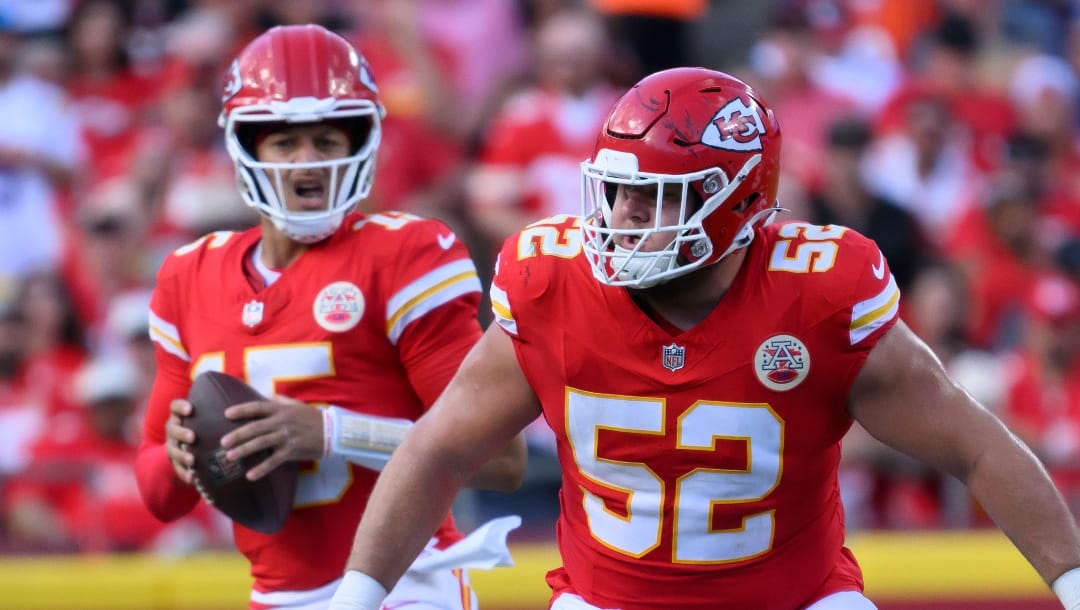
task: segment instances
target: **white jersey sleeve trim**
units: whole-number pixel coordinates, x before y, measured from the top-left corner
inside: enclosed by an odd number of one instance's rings
[[[392,344],[396,345],[405,328],[411,323],[438,307],[466,294],[482,291],[476,268],[470,259],[464,258],[437,268],[404,287],[387,302],[387,335]]]
[[[518,334],[517,326],[510,306],[507,293],[492,282],[489,293],[494,320],[506,331],[515,336]]]
[[[875,331],[891,321],[898,315],[900,294],[894,276],[890,273],[889,282],[882,291],[870,299],[857,303],[853,306],[849,334],[850,344],[855,346]]]
[[[151,311],[149,314],[149,335],[151,340],[156,343],[168,352],[189,363],[190,358],[179,336],[179,333],[175,325],[167,322]]]

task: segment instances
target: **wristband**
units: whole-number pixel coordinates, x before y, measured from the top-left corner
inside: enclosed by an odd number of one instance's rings
[[[1051,587],[1064,607],[1068,610],[1080,610],[1080,566],[1067,571],[1055,579]]]
[[[334,452],[352,450],[372,451],[389,454],[400,445],[405,435],[414,423],[408,420],[368,415],[347,410],[340,407],[332,406],[329,408],[334,418]]]
[[[413,424],[411,420],[368,415],[332,405],[324,409],[324,451],[330,456],[339,457],[358,465],[380,472],[392,453],[402,441]]]
[[[358,571],[351,570],[346,572],[341,582],[338,586],[330,602],[328,610],[379,610],[387,594],[387,590],[377,581],[369,575]]]
[[[328,458],[333,452],[333,440],[335,436],[335,421],[330,408],[324,407],[320,407],[323,417],[324,430],[323,433],[323,447],[322,458]]]

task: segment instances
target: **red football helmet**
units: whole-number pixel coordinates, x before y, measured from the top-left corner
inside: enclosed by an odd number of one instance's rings
[[[223,109],[218,122],[225,129],[226,147],[236,166],[240,191],[245,202],[272,220],[275,226],[291,238],[306,243],[319,241],[336,231],[346,214],[370,192],[381,133],[380,122],[384,112],[371,71],[365,59],[342,37],[316,24],[274,27],[248,44],[232,64],[223,93]],[[255,135],[260,124],[271,122],[288,123],[308,123],[327,120],[339,122],[349,131],[352,150],[350,156],[325,161],[302,163],[270,163],[257,161],[254,154]],[[325,210],[297,212],[286,209],[280,171],[306,168],[329,168],[330,182]]]
[[[725,73],[701,68],[678,68],[658,72],[641,80],[615,104],[601,130],[592,159],[583,163],[582,213],[586,255],[598,280],[609,285],[648,288],[717,261],[752,241],[755,227],[766,223],[776,210],[781,140],[779,125],[771,110],[746,83]],[[656,207],[651,226],[635,228],[612,228],[611,223],[616,191],[619,185],[657,185]],[[681,208],[678,225],[661,225],[660,212],[666,190],[670,202],[673,187],[680,194]],[[647,237],[657,232],[675,235],[667,247],[659,251],[641,251]],[[626,235],[639,237],[636,249],[620,247],[615,238]]]

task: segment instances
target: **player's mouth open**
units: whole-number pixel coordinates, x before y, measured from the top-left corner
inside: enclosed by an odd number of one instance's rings
[[[618,245],[623,248],[629,250],[634,249],[641,240],[641,236],[637,235],[626,235],[618,237]]]
[[[299,180],[294,183],[294,193],[301,204],[305,209],[317,209],[322,208],[325,204],[325,188],[320,180],[314,179],[309,180]]]

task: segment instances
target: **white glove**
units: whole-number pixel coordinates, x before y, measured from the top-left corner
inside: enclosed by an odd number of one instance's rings
[[[350,570],[346,572],[342,580],[331,599],[328,610],[380,610],[382,603],[388,592],[378,581],[364,573]]]

